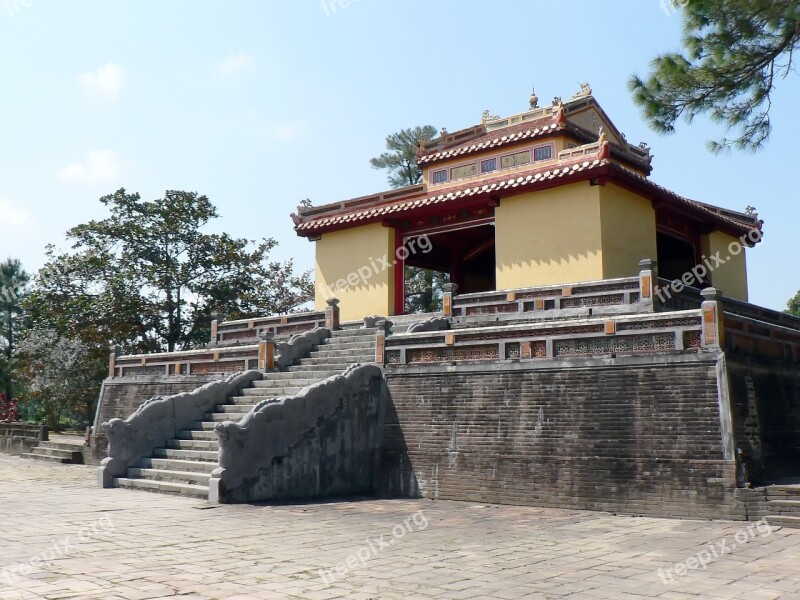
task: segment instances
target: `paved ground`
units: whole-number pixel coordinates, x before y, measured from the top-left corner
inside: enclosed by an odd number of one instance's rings
[[[589,598],[628,599],[739,598],[743,599],[800,598],[800,530],[746,528],[749,524],[619,517],[601,513],[423,501],[352,501],[286,506],[229,506],[212,508],[196,500],[124,490],[104,490],[94,487],[94,467],[53,465],[0,455],[0,599],[69,598],[113,600],[177,597],[186,599],[351,598],[429,598],[446,599]]]

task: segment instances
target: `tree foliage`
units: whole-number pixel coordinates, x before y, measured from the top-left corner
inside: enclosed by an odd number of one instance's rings
[[[437,133],[433,126],[426,126],[403,129],[396,133],[389,135],[386,139],[387,152],[382,153],[379,157],[372,158],[370,162],[373,168],[387,171],[389,184],[393,189],[417,184],[421,181],[422,173],[417,163],[416,152],[418,142],[432,139]]]
[[[800,291],[798,291],[796,295],[787,302],[787,308],[786,312],[789,314],[800,317]]]
[[[79,339],[60,336],[56,331],[49,329],[43,330],[29,329],[24,332],[15,350],[15,362],[26,383],[22,398],[28,404],[37,403],[42,407],[49,427],[54,430],[59,429],[62,417],[69,412],[81,414],[85,423],[91,420],[97,392],[96,385],[102,374],[103,365],[92,359],[90,347]]]
[[[266,313],[285,313],[311,298],[313,287],[308,273],[295,274],[292,262],[269,261],[269,253],[277,244],[272,238],[257,242],[203,231],[207,224],[219,215],[207,197],[192,192],[167,191],[162,199],[146,201],[121,189],[99,201],[110,210],[110,217],[77,226],[67,232],[67,237],[73,244],[71,252],[59,253],[52,247],[48,247],[48,263],[37,278],[37,285],[25,306],[36,325],[53,327],[66,337],[76,337],[90,345],[103,345],[106,355],[109,344],[118,343],[128,352],[148,352],[191,348],[208,340],[211,315],[217,311],[228,318],[241,318]]]
[[[10,258],[0,262],[0,391],[6,394],[7,398],[13,398],[15,394],[12,372],[12,358],[17,337],[22,329],[21,304],[28,291],[29,276],[18,259]]]
[[[422,172],[417,163],[416,151],[418,142],[432,139],[437,133],[433,126],[426,126],[404,129],[387,137],[386,146],[388,151],[370,161],[373,168],[386,170],[389,183],[392,188],[399,188],[419,184],[422,178]],[[442,301],[441,286],[449,281],[448,275],[437,271],[407,266],[404,270],[405,289],[404,308],[405,313],[433,312],[441,309]]]
[[[785,77],[793,71],[793,53],[800,43],[800,1],[790,0],[673,0],[673,4],[682,6],[683,24],[682,51],[663,54],[653,60],[649,76],[645,80],[633,75],[628,85],[652,128],[661,133],[673,133],[678,119],[683,118],[690,123],[697,115],[706,114],[714,121],[735,132],[734,137],[708,142],[709,149],[714,152],[732,148],[753,151],[759,149],[770,135],[771,127],[769,115],[776,79]]]
[[[434,312],[442,310],[443,304],[443,293],[442,286],[449,282],[449,274],[437,271],[413,267],[405,267],[405,290],[404,309],[407,314],[417,313]]]

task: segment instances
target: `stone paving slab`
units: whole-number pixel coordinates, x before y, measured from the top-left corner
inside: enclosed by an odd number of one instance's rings
[[[353,500],[277,506],[242,505],[213,507],[200,500],[128,490],[95,488],[95,467],[41,463],[0,455],[0,600],[52,599],[153,600],[162,598],[248,600],[299,598],[324,600],[336,598],[535,599],[573,598],[578,599],[800,599],[800,531],[739,522],[678,520],[616,516],[606,513],[421,500]]]

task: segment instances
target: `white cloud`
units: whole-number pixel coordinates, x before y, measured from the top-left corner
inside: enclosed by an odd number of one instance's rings
[[[26,228],[32,225],[32,216],[30,211],[18,205],[6,196],[0,195],[0,224],[9,225],[14,229],[21,228]]]
[[[94,96],[116,100],[119,96],[120,91],[125,77],[125,72],[122,66],[110,62],[93,72],[81,74],[79,78],[81,84],[88,93]]]
[[[278,140],[286,142],[295,140],[303,136],[308,129],[308,122],[301,120],[295,120],[293,121],[286,121],[280,122],[272,126],[271,131],[272,136]]]
[[[121,160],[110,148],[91,152],[83,162],[71,164],[61,169],[58,173],[59,178],[63,180],[81,183],[90,183],[113,182],[124,171],[133,166],[133,162]]]
[[[229,76],[249,69],[255,66],[256,61],[252,55],[242,52],[231,55],[225,59],[218,62],[216,66],[219,74],[225,76]]]

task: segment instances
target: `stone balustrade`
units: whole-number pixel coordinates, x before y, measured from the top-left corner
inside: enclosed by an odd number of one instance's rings
[[[166,353],[119,356],[110,355],[109,377],[124,377],[142,375],[186,375],[234,373],[258,368],[259,344],[252,345],[194,350]]]
[[[287,336],[310,330],[316,327],[325,326],[325,311],[312,311],[293,314],[227,321],[213,320],[211,327],[211,345],[240,344],[252,344],[257,343],[260,333],[268,333],[276,337]]]
[[[718,347],[719,338],[705,334],[703,309],[666,313],[649,313],[578,319],[557,322],[549,321],[442,331],[392,335],[385,340],[384,362],[388,367],[419,363],[454,363],[465,361],[507,360],[596,356],[607,356],[681,350],[696,351],[706,347]],[[714,300],[703,308],[719,310]]]
[[[599,141],[593,143],[587,144],[563,150],[558,153],[558,161],[571,160],[585,156],[591,156],[599,154],[601,145]]]
[[[457,295],[452,296],[452,317],[465,317],[506,313],[518,313],[615,306],[619,307],[636,305],[649,296],[647,290],[643,291],[640,277],[623,278],[559,285],[555,285]],[[648,302],[646,307],[642,304],[641,309],[652,310],[652,302]]]

